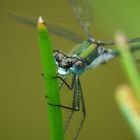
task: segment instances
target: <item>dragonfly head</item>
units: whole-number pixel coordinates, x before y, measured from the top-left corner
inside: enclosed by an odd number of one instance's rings
[[[72,67],[70,68],[70,72],[74,74],[81,74],[85,71],[86,67],[86,65],[85,61],[84,61],[80,59],[79,59],[74,62],[73,63]]]

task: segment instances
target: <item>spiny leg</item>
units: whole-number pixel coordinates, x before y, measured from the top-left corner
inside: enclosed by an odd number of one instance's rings
[[[64,83],[68,88],[68,89],[72,90],[73,86],[72,88],[72,82],[70,86],[66,81],[65,82],[66,77],[63,78],[57,75],[52,77],[52,78],[56,78],[61,80],[60,85],[59,83],[59,88],[63,88],[62,87]],[[41,73],[41,75],[44,79],[45,76],[45,73]]]
[[[70,90],[70,85],[65,81],[66,77],[63,78],[57,75],[52,77],[53,78],[57,78],[61,80],[60,85],[59,83],[59,88],[63,88],[62,87],[64,83]],[[41,75],[44,79],[45,76],[45,73],[41,73]]]
[[[73,88],[73,83],[74,85],[76,78],[75,80],[76,76],[74,74],[71,85],[70,85],[61,77],[57,76],[51,77],[53,78],[57,78],[60,79],[71,91]],[[73,107],[68,107],[63,105],[59,105],[51,103],[47,103],[50,105],[60,107],[71,110],[75,111],[79,111],[79,108]],[[47,96],[46,98],[48,98]]]
[[[70,85],[65,81],[66,80],[61,77],[57,75],[58,76],[54,76],[51,78],[56,78],[61,80],[61,82],[59,86],[59,89],[64,83],[66,85],[68,89],[72,90],[73,88],[73,82],[74,78],[72,81],[71,85]]]

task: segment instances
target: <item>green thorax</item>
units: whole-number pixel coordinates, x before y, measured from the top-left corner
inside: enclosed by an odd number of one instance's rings
[[[80,46],[75,49],[72,53],[74,55],[78,56],[83,59],[87,58],[96,48],[96,45],[92,43],[87,40],[88,41],[84,41],[81,45],[80,43]]]

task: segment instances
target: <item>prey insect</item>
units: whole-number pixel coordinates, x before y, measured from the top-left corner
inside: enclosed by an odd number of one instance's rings
[[[88,39],[84,41],[83,37],[77,33],[68,28],[59,26],[51,23],[47,23],[47,27],[50,32],[54,34],[58,35],[64,38],[79,44],[80,42],[80,45],[76,48],[68,55],[65,53],[58,50],[54,50],[54,58],[57,65],[57,70],[58,76],[54,77],[60,79],[60,89],[63,89],[64,86],[68,88],[68,90],[72,91],[72,97],[71,106],[60,105],[56,105],[51,103],[48,103],[53,106],[61,107],[63,108],[71,111],[66,122],[65,128],[65,132],[67,130],[74,114],[79,111],[81,110],[82,113],[81,118],[79,121],[79,125],[76,130],[74,135],[73,138],[75,140],[78,138],[79,134],[84,122],[86,114],[86,112],[83,94],[81,85],[80,80],[80,76],[84,73],[90,68],[94,68],[102,64],[104,64],[113,59],[120,56],[119,52],[115,49],[106,49],[105,46],[108,46],[115,45],[114,41],[107,42],[101,41],[97,41],[92,37],[90,32],[90,28],[92,25],[92,19],[93,21],[92,15],[88,1],[84,0],[69,0],[69,4],[72,10],[75,15],[76,19],[79,23],[79,24],[87,36]],[[32,26],[30,27],[35,27],[37,22],[33,19],[27,18],[23,16],[18,15],[14,13],[9,13],[10,17],[16,21],[25,24]],[[127,43],[138,43],[140,42],[140,38],[135,38],[127,41]],[[134,52],[140,49],[139,45],[135,46],[132,46],[130,49],[131,52]],[[72,77],[72,79],[70,84],[67,83],[67,78],[70,74]]]

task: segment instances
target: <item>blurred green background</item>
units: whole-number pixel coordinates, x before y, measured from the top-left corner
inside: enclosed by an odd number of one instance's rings
[[[30,1],[26,0],[22,1],[14,0],[1,0],[0,9],[0,59],[1,63],[0,74],[0,88],[0,140],[49,140],[49,130],[47,116],[47,108],[46,101],[44,97],[45,93],[43,80],[40,74],[42,73],[38,45],[38,35],[36,30],[26,26],[18,24],[8,19],[6,15],[8,11],[13,11],[20,14],[33,17],[37,19],[39,15],[43,16],[46,21],[52,21],[56,23],[70,27],[84,35],[75,19],[73,14],[68,4],[67,0],[62,0],[58,1],[54,0],[42,0]],[[79,137],[79,140],[91,139],[96,140],[134,140],[134,137],[124,118],[121,116],[114,98],[114,93],[117,86],[125,82],[128,82],[121,67],[119,59],[115,59],[109,63],[89,71],[81,77],[81,81],[86,102],[87,116],[85,123]],[[136,0],[116,0],[118,1],[111,0],[101,1],[95,0],[90,1],[94,17],[93,25],[91,31],[94,37],[98,40],[112,40],[116,31],[123,31],[129,38],[136,37],[140,37],[140,32],[139,28],[140,22],[140,1]],[[68,53],[76,44],[51,34],[51,38],[53,42],[54,49],[59,49]]]

